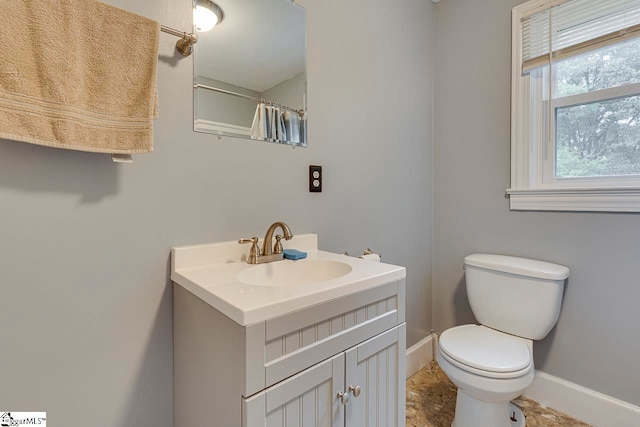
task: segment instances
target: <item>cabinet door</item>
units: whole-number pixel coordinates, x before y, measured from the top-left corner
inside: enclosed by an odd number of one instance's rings
[[[345,356],[343,352],[338,355],[318,364],[243,401],[243,427],[344,427],[344,407],[337,397],[338,393],[344,391],[344,376]]]
[[[351,393],[351,399],[346,408],[346,427],[373,427],[381,426],[390,427],[394,426],[400,427],[405,425],[405,341],[406,324],[402,324],[397,327],[379,335],[351,349],[346,352],[346,380],[345,387],[359,387],[359,395],[354,389]]]

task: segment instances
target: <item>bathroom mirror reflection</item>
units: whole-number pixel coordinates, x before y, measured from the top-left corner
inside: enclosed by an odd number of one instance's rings
[[[194,47],[194,131],[299,146],[307,146],[306,79],[306,10],[290,0],[214,0],[214,6],[207,0],[194,0],[194,8],[209,6],[217,12],[219,23],[208,31],[198,31],[198,16],[193,19],[198,41]]]

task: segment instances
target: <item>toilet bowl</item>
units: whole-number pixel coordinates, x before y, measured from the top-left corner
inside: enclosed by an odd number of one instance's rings
[[[447,330],[440,336],[437,355],[437,360],[441,368],[458,389],[455,417],[452,426],[457,427],[475,426],[480,427],[511,427],[509,401],[520,395],[530,385],[534,378],[534,366],[531,353],[532,341],[513,336],[479,325],[464,325]]]
[[[452,427],[504,427],[525,426],[524,417],[514,417],[509,401],[521,395],[534,379],[533,340],[543,339],[558,321],[565,281],[569,274],[569,268],[547,262],[500,255],[476,254],[465,257],[466,285],[470,306],[480,325],[471,324],[458,326],[445,330],[439,338],[436,358],[442,370],[458,388],[455,415]]]

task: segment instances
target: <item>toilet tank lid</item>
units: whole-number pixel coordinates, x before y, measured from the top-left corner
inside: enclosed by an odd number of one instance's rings
[[[570,270],[564,266],[547,262],[517,257],[491,254],[475,254],[465,257],[465,266],[471,266],[529,277],[553,280],[564,280],[569,276]]]

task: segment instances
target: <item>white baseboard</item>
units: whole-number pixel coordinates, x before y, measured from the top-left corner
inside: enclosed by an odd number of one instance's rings
[[[640,423],[640,407],[628,403],[542,372],[536,370],[534,382],[526,389],[524,395],[538,402],[543,405],[559,411],[596,427],[637,427]]]
[[[433,348],[436,335],[434,334],[428,336],[408,349],[406,353],[406,378],[408,378],[416,373],[428,364],[434,359]]]

